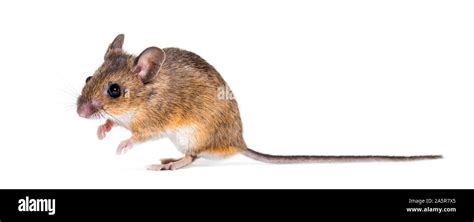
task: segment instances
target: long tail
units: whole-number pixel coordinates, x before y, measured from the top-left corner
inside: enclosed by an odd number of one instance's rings
[[[342,156],[322,156],[300,155],[293,156],[273,155],[261,153],[248,148],[240,153],[245,156],[258,161],[269,163],[317,163],[340,162],[359,162],[382,161],[405,161],[428,160],[439,159],[443,158],[442,155],[430,155],[408,156],[398,156],[380,155]]]

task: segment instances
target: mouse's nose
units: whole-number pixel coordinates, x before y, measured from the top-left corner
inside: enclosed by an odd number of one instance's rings
[[[89,118],[100,110],[100,104],[96,101],[92,100],[94,101],[82,102],[81,101],[78,103],[77,112],[80,117],[86,118]]]

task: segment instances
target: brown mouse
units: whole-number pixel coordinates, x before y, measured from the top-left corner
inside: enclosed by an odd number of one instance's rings
[[[271,163],[345,162],[362,161],[403,161],[442,158],[438,155],[411,156],[282,156],[265,154],[249,149],[245,143],[242,133],[242,124],[237,103],[233,96],[222,95],[223,89],[228,90],[228,86],[216,69],[199,56],[194,53],[177,48],[167,48],[149,47],[137,56],[128,53],[123,50],[124,34],[119,34],[109,46],[106,52],[103,63],[94,74],[86,79],[86,83],[77,101],[77,111],[80,116],[86,118],[107,118],[106,123],[98,127],[97,136],[102,140],[113,126],[121,126],[131,131],[132,135],[129,139],[122,141],[117,148],[117,154],[124,154],[135,145],[155,138],[168,137],[185,156],[180,159],[163,159],[160,164],[147,166],[148,170],[174,170],[187,166],[199,157],[228,157],[239,153],[256,160]]]

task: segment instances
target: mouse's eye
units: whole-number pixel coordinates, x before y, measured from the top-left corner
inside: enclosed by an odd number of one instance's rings
[[[90,77],[87,77],[85,82],[87,83],[92,77],[93,76],[88,76]]]
[[[108,95],[113,98],[118,98],[121,94],[120,86],[118,84],[114,83],[110,85],[107,91]]]

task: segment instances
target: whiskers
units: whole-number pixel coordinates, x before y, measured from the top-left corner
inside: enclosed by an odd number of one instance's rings
[[[62,88],[64,89],[60,89],[58,90],[65,94],[73,98],[74,98],[78,99],[77,98],[80,94],[76,91],[72,89]]]
[[[98,112],[97,112],[90,116],[88,119],[97,120],[99,120],[103,118],[106,118],[100,111]]]
[[[72,86],[68,86],[63,88],[57,89],[58,93],[62,95],[60,100],[57,101],[57,104],[63,106],[65,112],[69,112],[76,109],[76,103],[77,99],[80,95],[79,91],[73,87]]]

